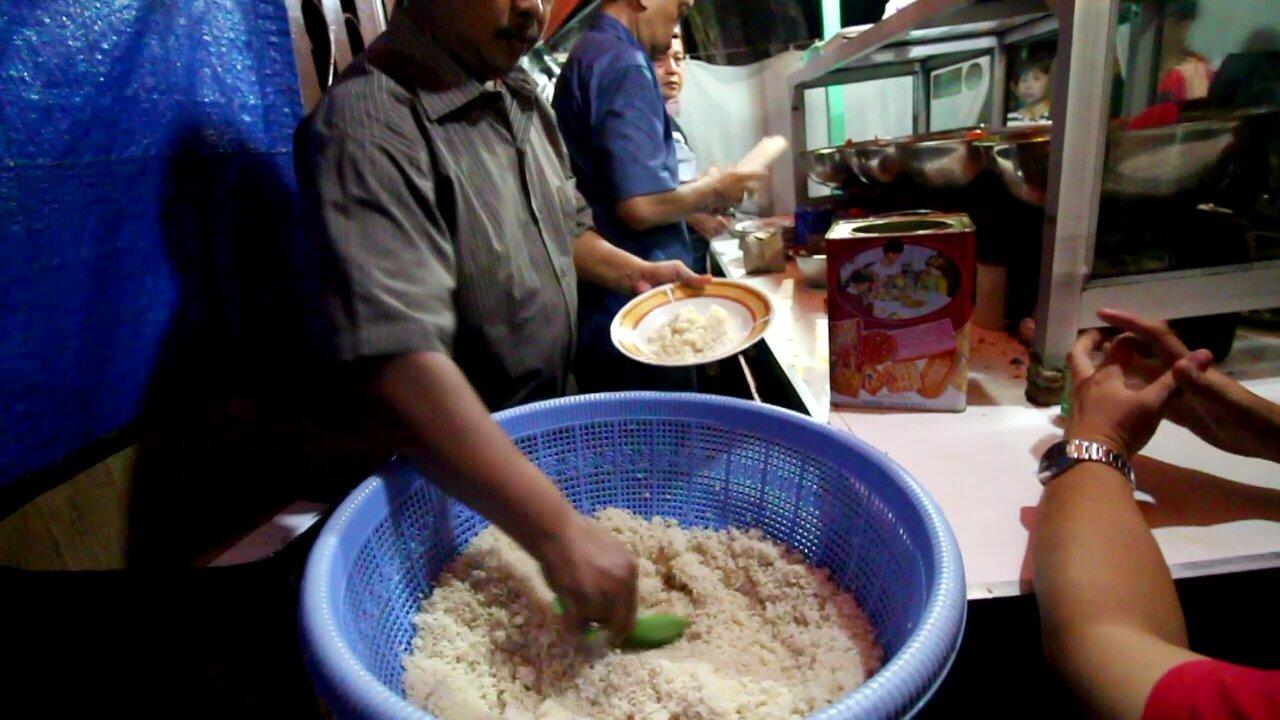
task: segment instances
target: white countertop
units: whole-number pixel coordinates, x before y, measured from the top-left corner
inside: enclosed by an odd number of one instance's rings
[[[1026,350],[1006,335],[976,329],[972,337],[969,407],[963,414],[830,408],[825,290],[806,287],[791,263],[785,272],[746,276],[736,238],[714,240],[711,251],[729,278],[741,280],[767,293],[775,305],[775,318],[763,339],[814,418],[854,434],[885,452],[915,477],[939,502],[959,541],[971,598],[1011,595],[1029,591],[1028,540],[1041,490],[1034,475],[1040,452],[1060,436],[1057,408],[1034,408],[1024,399]],[[1280,515],[1254,502],[1232,482],[1280,490],[1280,466],[1230,455],[1209,446],[1179,426],[1165,422],[1145,451],[1147,457],[1221,477],[1190,477],[1164,483],[1149,514],[1159,526],[1154,533],[1176,577],[1280,566]],[[1272,401],[1280,401],[1280,339],[1269,333],[1241,332],[1225,368],[1251,389]],[[1198,502],[1211,491],[1221,502]],[[1138,466],[1140,485],[1144,467]]]

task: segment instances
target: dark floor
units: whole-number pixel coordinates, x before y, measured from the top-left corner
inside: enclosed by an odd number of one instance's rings
[[[957,660],[942,687],[922,714],[921,718],[952,718],[964,711],[990,717],[1076,718],[1083,716],[1065,688],[1048,670],[1041,654],[1038,619],[1034,596],[970,601],[966,633]],[[1280,577],[1280,569],[1181,580],[1177,582],[1193,650],[1214,657],[1259,667],[1280,668],[1280,648],[1275,641],[1280,635],[1280,618],[1274,611]],[[1008,698],[1036,698],[1034,707],[1009,707]]]
[[[0,696],[0,713],[10,717],[30,716],[13,709],[40,708],[34,716],[59,717],[78,711],[119,711],[127,716],[157,713],[175,717],[298,718],[320,717],[302,666],[296,627],[297,580],[314,531],[271,559],[250,565],[170,574],[99,573],[30,573],[0,570],[0,601],[6,605],[0,635],[11,668]],[[948,718],[977,712],[980,717],[1079,717],[1069,697],[1049,673],[1041,656],[1034,598],[1024,597],[970,601],[967,627],[958,658],[947,679],[921,718]],[[1273,611],[1280,569],[1178,581],[1194,648],[1206,654],[1261,667],[1280,668],[1280,616]],[[1018,697],[1036,697],[1036,708],[1008,707],[1009,688],[1018,688]]]
[[[0,696],[0,717],[40,717],[101,716],[198,718],[320,718],[302,663],[297,629],[298,586],[305,557],[316,532],[315,527],[276,556],[248,565],[167,572],[122,571],[37,573],[0,568],[0,645],[8,659]]]

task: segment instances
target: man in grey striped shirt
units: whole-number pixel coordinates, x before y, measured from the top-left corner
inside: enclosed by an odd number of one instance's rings
[[[593,230],[590,211],[577,190],[555,120],[530,77],[514,65],[539,37],[546,9],[539,0],[433,0],[400,7],[384,33],[347,69],[298,130],[297,153],[311,236],[326,262],[325,294],[336,352],[345,361],[368,368],[368,388],[391,409],[411,453],[423,459],[434,481],[493,521],[532,553],[567,606],[571,622],[601,621],[622,638],[634,622],[636,567],[625,546],[575,512],[552,483],[517,450],[490,418],[489,411],[563,394],[574,346],[578,278],[628,295],[670,281],[703,282],[680,262],[648,263],[609,244]]]

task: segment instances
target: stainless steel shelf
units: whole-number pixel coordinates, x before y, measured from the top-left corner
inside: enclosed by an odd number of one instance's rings
[[[787,78],[792,87],[817,82],[826,74],[841,69],[884,60],[868,57],[874,51],[889,45],[904,43],[916,44],[933,43],[985,35],[997,35],[1045,18],[1050,13],[1043,0],[998,0],[994,2],[976,2],[972,0],[916,0],[916,2],[874,25],[843,29],[823,43],[817,57]]]
[[[1227,266],[1199,268],[1094,280],[1086,282],[1081,298],[1077,322],[1079,329],[1100,326],[1096,311],[1105,307],[1123,308],[1141,315],[1166,319],[1233,312],[1280,306],[1280,259]]]

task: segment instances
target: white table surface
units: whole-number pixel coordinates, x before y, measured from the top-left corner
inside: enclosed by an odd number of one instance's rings
[[[785,272],[746,276],[736,238],[713,240],[711,251],[728,278],[745,281],[771,296],[776,315],[763,339],[814,418],[862,438],[897,461],[930,492],[942,508],[956,535],[963,555],[969,598],[1013,595],[1029,591],[1028,540],[1041,490],[1034,473],[1041,451],[1060,436],[1057,408],[1034,408],[1025,399],[1026,350],[1007,335],[976,329],[972,336],[969,409],[962,413],[857,410],[830,407],[825,291],[806,286],[791,263]],[[1191,477],[1162,485],[1152,515],[1160,519],[1154,533],[1176,577],[1280,566],[1280,501],[1261,502],[1234,482],[1280,491],[1280,466],[1227,454],[1209,446],[1181,427],[1165,422],[1143,454],[1160,461],[1209,473],[1219,478]],[[1241,332],[1225,368],[1261,396],[1280,402],[1280,339],[1271,333]],[[1218,502],[1199,502],[1211,492]]]

